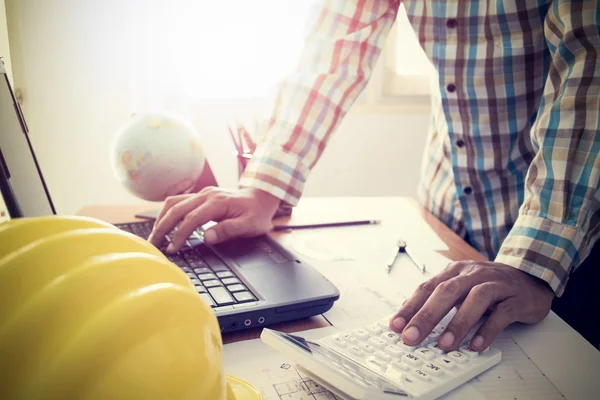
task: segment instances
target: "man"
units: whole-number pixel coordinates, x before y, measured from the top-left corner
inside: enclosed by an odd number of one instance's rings
[[[503,328],[513,322],[534,323],[543,319],[552,308],[598,348],[600,296],[591,293],[600,280],[600,265],[593,265],[600,248],[590,255],[600,232],[600,156],[600,45],[598,0],[463,0],[405,0],[404,5],[422,46],[438,72],[432,95],[433,117],[424,159],[419,197],[423,205],[492,261],[480,263],[466,261],[453,263],[438,275],[420,286],[389,324],[410,345],[420,342],[454,305],[459,309],[438,342],[441,349],[454,350],[484,313],[491,313],[469,344],[476,352],[485,349]],[[267,232],[280,201],[296,205],[311,167],[317,162],[329,138],[366,83],[400,5],[399,0],[325,1],[310,33],[297,73],[281,84],[266,137],[240,180],[241,190],[232,191],[210,188],[197,193],[168,198],[149,239],[153,242],[182,222],[169,250],[176,251],[192,230],[211,220],[220,222],[204,234],[208,243]]]

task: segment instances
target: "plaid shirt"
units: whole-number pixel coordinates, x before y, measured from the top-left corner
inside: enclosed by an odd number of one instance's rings
[[[433,116],[424,158],[419,196],[424,206],[489,258],[525,271],[546,281],[558,296],[562,294],[570,273],[586,256],[600,234],[600,156],[600,67],[599,0],[490,0],[484,1],[404,0],[406,11],[423,48],[437,71],[432,88]],[[328,0],[322,7],[309,36],[297,73],[285,80],[279,89],[270,123],[256,152],[241,179],[240,185],[262,189],[293,205],[298,201],[311,168],[318,160],[329,138],[365,85],[400,5],[398,0]]]

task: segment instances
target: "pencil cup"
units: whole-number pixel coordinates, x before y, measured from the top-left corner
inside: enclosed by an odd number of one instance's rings
[[[237,161],[238,169],[238,178],[241,178],[242,175],[245,170],[248,163],[252,157],[252,154],[247,152],[243,153],[239,153],[238,151],[233,151],[233,156],[236,157]]]

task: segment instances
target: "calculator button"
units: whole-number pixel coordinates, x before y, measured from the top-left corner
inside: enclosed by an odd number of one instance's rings
[[[196,285],[195,288],[198,293],[206,293],[207,291],[207,289],[206,288],[202,286]]]
[[[414,354],[410,353],[408,353],[401,357],[402,361],[410,365],[414,366],[418,366],[422,364],[422,362],[421,358]]]
[[[410,352],[414,351],[417,347],[415,346],[411,346],[407,345],[401,341],[400,341],[396,344],[406,352]]]
[[[466,355],[470,358],[478,357],[479,353],[475,351],[473,351],[467,346],[461,346],[459,349],[460,353],[462,353]]]
[[[390,324],[390,320],[386,318],[378,321],[377,324],[384,329],[388,329]]]
[[[390,344],[394,344],[400,341],[401,339],[401,335],[392,331],[388,331],[381,334],[380,337],[388,343]]]
[[[430,349],[422,348],[418,348],[415,352],[418,356],[425,360],[432,360],[434,357],[434,353]]]
[[[369,344],[377,349],[383,349],[388,343],[384,340],[378,337],[372,337],[368,342]]]
[[[216,275],[220,278],[236,277],[235,276],[231,271],[220,271],[222,272],[217,272]]]
[[[353,332],[354,336],[358,338],[360,340],[366,340],[370,336],[369,332],[364,329],[355,329]]]
[[[405,363],[400,360],[395,360],[391,362],[390,366],[397,370],[402,371],[406,371],[410,369],[409,365]]]
[[[195,285],[201,285],[201,281],[195,278],[193,278],[192,280],[191,278],[191,282]]]
[[[447,354],[447,357],[453,360],[459,364],[462,364],[467,362],[468,361],[468,357],[464,354],[460,352],[456,351],[452,351]]]
[[[378,359],[387,363],[389,363],[391,360],[391,356],[388,354],[384,352],[380,351],[376,351],[374,354],[374,356]]]
[[[354,345],[349,348],[349,349],[352,354],[358,357],[363,357],[366,355],[365,351],[358,346],[356,345]]]
[[[359,343],[359,347],[363,349],[366,353],[372,353],[376,351],[376,348],[372,346],[367,343]]]
[[[221,286],[221,284],[219,281],[215,280],[211,280],[207,281],[204,281],[203,283],[205,287],[209,288],[214,287]]]
[[[375,357],[369,357],[367,360],[367,365],[368,367],[380,372],[384,372],[387,368],[388,362]]]
[[[196,275],[192,272],[186,272],[186,275],[190,278],[196,278]]]
[[[432,340],[437,340],[441,335],[442,331],[440,330],[435,329],[431,331],[431,332],[428,336],[429,339]]]
[[[426,363],[428,364],[424,365],[422,369],[427,373],[431,375],[432,376],[439,376],[443,374],[443,373],[442,369],[438,366],[433,364],[434,363]]]
[[[343,348],[347,346],[347,344],[341,337],[337,336],[336,336],[332,338],[332,343],[338,347]]]
[[[439,348],[439,346],[437,342],[433,342],[428,345],[427,348],[434,352],[435,354],[440,355],[444,354],[444,352],[443,350]]]
[[[346,342],[354,344],[355,343],[358,341],[356,337],[351,334],[347,333],[348,334],[343,334],[342,337]]]
[[[187,273],[190,272],[192,272],[192,269],[188,267],[181,267],[182,270]]]
[[[379,334],[384,330],[377,324],[372,324],[368,326],[367,325],[366,330],[372,334]]]
[[[412,371],[411,370],[411,374],[419,379],[423,381],[430,381],[431,379],[431,378],[428,373],[425,372],[420,369],[416,369]]]
[[[401,357],[404,353],[404,351],[402,349],[395,345],[389,345],[384,348],[384,351],[391,356],[395,358],[397,358]]]
[[[444,357],[435,360],[435,365],[436,365],[442,368],[442,369],[450,371],[456,368],[456,363],[452,360],[448,358]]]

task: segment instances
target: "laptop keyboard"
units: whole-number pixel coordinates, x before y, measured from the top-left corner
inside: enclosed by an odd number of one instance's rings
[[[212,307],[217,310],[223,307],[257,300],[256,296],[245,285],[239,278],[209,247],[205,246],[200,238],[193,235],[189,237],[185,245],[176,254],[166,254],[166,247],[176,231],[172,231],[158,248],[169,260],[181,268],[189,278],[202,298]],[[152,231],[153,223],[149,221],[124,224],[115,224],[118,228],[136,235],[146,240]]]

